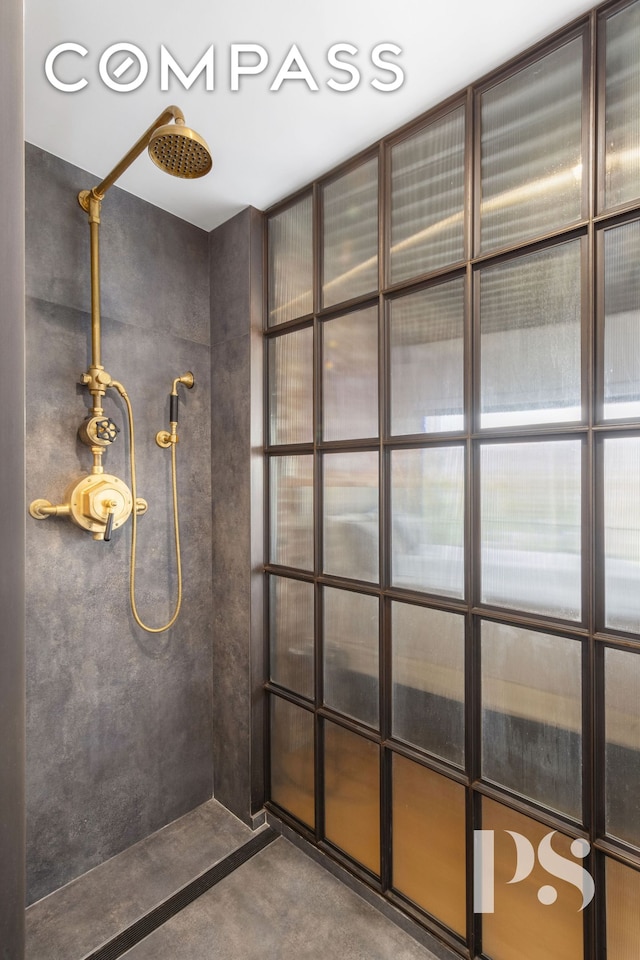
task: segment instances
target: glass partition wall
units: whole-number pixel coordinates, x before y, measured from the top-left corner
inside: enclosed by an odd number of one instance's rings
[[[535,49],[267,213],[267,447],[268,507],[269,803],[279,816],[463,955],[506,960],[636,960],[640,944],[640,372],[640,0],[600,7]]]

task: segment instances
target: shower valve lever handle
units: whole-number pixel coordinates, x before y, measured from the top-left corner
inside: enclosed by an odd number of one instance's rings
[[[110,541],[112,532],[115,511],[117,504],[113,501],[111,501],[108,510],[105,530],[103,539],[106,542]]]

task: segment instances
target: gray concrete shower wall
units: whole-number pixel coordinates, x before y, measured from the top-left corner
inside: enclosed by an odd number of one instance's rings
[[[181,530],[184,573],[184,606],[176,626],[164,634],[148,635],[132,621],[128,596],[130,524],[115,532],[111,543],[98,542],[65,519],[27,520],[27,832],[28,902],[32,902],[212,797],[210,346],[208,234],[116,188],[105,197],[101,227],[103,362],[110,375],[126,385],[135,413],[139,495],[149,500],[149,512],[139,520],[137,591],[139,612],[152,627],[166,621],[172,612],[176,585],[171,519],[170,454],[155,444],[155,433],[168,425],[168,396],[173,378],[192,369],[197,386],[182,394],[178,451]],[[40,497],[61,503],[67,483],[90,469],[91,454],[75,434],[88,409],[88,397],[77,384],[90,359],[89,227],[75,197],[100,180],[28,144],[26,172],[27,408],[27,502]],[[130,483],[125,409],[120,398],[110,392],[104,407],[122,431],[105,458],[105,469]],[[150,166],[149,176],[164,175]]]
[[[0,456],[0,610],[0,960],[22,960],[24,949],[24,634],[25,599],[24,448],[23,406],[24,402],[24,207],[22,9],[21,0],[4,0],[0,7],[0,85],[4,99],[3,122],[4,135],[0,140],[0,219],[3,235],[0,245],[0,329],[0,406],[3,428]]]
[[[264,786],[263,765],[264,708],[263,679],[263,560],[262,351],[262,214],[249,207],[210,233],[212,369],[213,586],[214,616],[214,796],[250,826],[262,807]]]

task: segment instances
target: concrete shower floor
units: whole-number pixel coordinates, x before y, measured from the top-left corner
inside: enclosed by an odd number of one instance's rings
[[[434,960],[453,955],[435,945],[432,953],[282,835],[120,956],[133,960],[320,960],[329,956],[341,960]],[[27,960],[83,960],[194,878],[257,835],[214,800],[189,814],[27,909]]]

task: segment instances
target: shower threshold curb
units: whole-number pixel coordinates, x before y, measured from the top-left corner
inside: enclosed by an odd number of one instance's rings
[[[116,960],[133,947],[245,863],[279,837],[279,833],[270,827],[265,827],[245,843],[192,880],[129,926],[98,947],[83,955],[79,960]]]

